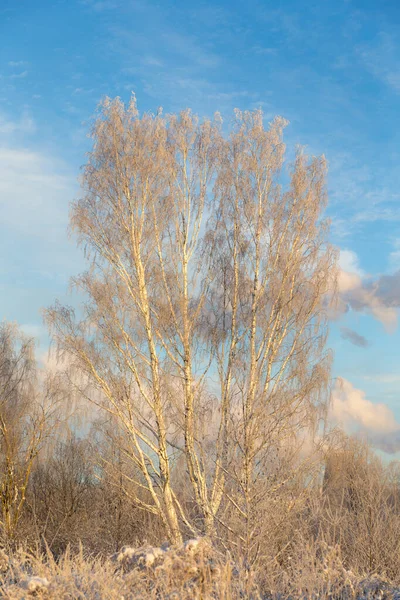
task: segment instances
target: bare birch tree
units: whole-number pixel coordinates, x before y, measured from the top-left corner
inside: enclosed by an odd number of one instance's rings
[[[126,109],[121,100],[104,100],[92,129],[94,143],[83,176],[83,197],[72,205],[71,224],[90,259],[90,269],[74,282],[89,298],[79,319],[71,308],[56,305],[46,312],[60,354],[67,357],[72,370],[71,380],[80,392],[115,417],[125,432],[123,452],[135,467],[134,489],[143,490],[135,499],[137,506],[159,518],[170,541],[179,542],[183,535],[203,533],[214,536],[222,504],[229,503],[245,525],[237,534],[249,549],[252,544],[256,482],[265,476],[272,447],[282,446],[307,425],[315,425],[324,405],[330,358],[324,351],[326,324],[324,298],[332,281],[333,253],[326,240],[327,226],[321,219],[326,200],[324,188],[325,164],[322,158],[309,161],[299,151],[285,192],[278,183],[284,156],[282,137],[285,122],[278,118],[265,130],[261,112],[237,114],[231,137],[224,138],[219,116],[201,123],[189,110],[173,116],[138,114],[134,98]],[[194,510],[182,502],[172,472],[184,460]],[[221,526],[232,529],[227,521]]]
[[[227,145],[220,168],[217,190],[219,202],[211,238],[217,231],[218,241],[211,260],[215,268],[210,301],[214,321],[210,333],[220,379],[221,419],[217,447],[212,495],[215,512],[219,501],[217,490],[224,490],[226,475],[231,479],[231,494],[224,493],[231,510],[236,511],[242,526],[239,539],[247,557],[254,545],[260,516],[256,509],[269,493],[274,496],[284,483],[297,478],[298,471],[304,470],[304,462],[292,460],[288,471],[288,454],[293,456],[306,429],[310,436],[324,415],[330,371],[330,354],[325,351],[327,316],[323,299],[333,287],[335,276],[335,254],[327,242],[327,223],[321,220],[326,198],[324,186],[325,162],[323,158],[308,160],[299,149],[289,177],[287,191],[283,192],[280,183],[284,151],[282,132],[286,122],[279,118],[265,131],[261,112],[237,113],[235,126]]]

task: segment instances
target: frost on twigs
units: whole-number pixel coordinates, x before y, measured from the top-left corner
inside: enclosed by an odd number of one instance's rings
[[[165,552],[162,548],[154,547],[144,547],[137,549],[128,546],[124,546],[120,551],[112,556],[112,560],[114,561],[126,571],[135,568],[148,568],[154,565],[158,561],[163,558]]]
[[[117,571],[124,573],[125,581],[132,581],[140,575],[143,581],[147,581],[150,588],[167,594],[166,598],[180,597],[176,589],[183,589],[185,593],[195,597],[198,590],[203,586],[214,588],[219,585],[218,581],[225,565],[216,556],[215,551],[207,538],[197,538],[186,541],[183,545],[155,547],[145,546],[137,549],[129,547],[124,547],[112,557],[113,562],[117,564]]]
[[[125,545],[121,550],[112,556],[112,560],[125,572],[134,569],[146,569],[150,568],[157,569],[181,569],[193,573],[197,572],[198,563],[211,553],[211,546],[209,542],[206,538],[197,538],[186,541],[183,545],[177,546],[172,546],[164,545],[160,547],[143,546],[137,549]]]
[[[187,552],[194,553],[199,546],[201,539],[197,538],[195,539],[191,539],[185,542],[184,545],[184,550]]]

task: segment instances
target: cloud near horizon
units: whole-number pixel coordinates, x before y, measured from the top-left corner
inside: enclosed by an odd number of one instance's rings
[[[348,434],[365,434],[373,445],[387,453],[392,454],[400,450],[400,424],[396,420],[394,413],[386,404],[373,402],[367,399],[364,391],[353,386],[351,382],[343,378],[338,378],[332,391],[330,412],[329,416],[333,423],[340,425]]]

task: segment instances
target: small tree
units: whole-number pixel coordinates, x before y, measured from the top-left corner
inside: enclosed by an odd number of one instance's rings
[[[257,503],[273,452],[284,447],[306,427],[315,427],[324,406],[330,356],[324,352],[326,321],[324,299],[333,280],[334,254],[326,241],[327,224],[320,220],[326,199],[324,189],[325,164],[323,159],[308,159],[299,151],[285,192],[279,183],[284,154],[282,136],[285,122],[278,118],[265,130],[261,112],[237,113],[230,138],[223,138],[219,117],[202,123],[188,111],[170,116],[146,114],[139,116],[134,99],[126,109],[121,100],[104,100],[92,129],[94,144],[83,177],[84,196],[72,206],[71,225],[90,257],[90,269],[74,282],[89,298],[80,321],[71,309],[57,305],[46,313],[60,352],[68,357],[71,381],[81,393],[117,418],[129,441],[123,450],[135,467],[136,505],[159,518],[169,539],[177,543],[184,534],[215,534],[220,527],[236,536],[249,554],[254,546]],[[182,503],[173,470],[184,459],[190,502]],[[234,532],[228,518],[221,519],[221,511],[239,518],[243,526]]]
[[[34,342],[22,334],[14,324],[2,323],[0,327],[0,459],[1,463],[0,478],[0,499],[1,513],[0,522],[3,535],[7,541],[12,541],[15,537],[26,499],[28,485],[34,463],[49,431],[49,427],[54,415],[56,389],[52,386],[54,382],[50,377],[39,380],[34,353]]]

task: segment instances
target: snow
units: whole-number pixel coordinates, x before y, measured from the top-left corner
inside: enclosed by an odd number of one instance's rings
[[[36,592],[44,588],[46,588],[50,585],[49,581],[45,578],[42,578],[37,576],[33,576],[23,582],[22,587],[28,591],[29,592]]]

